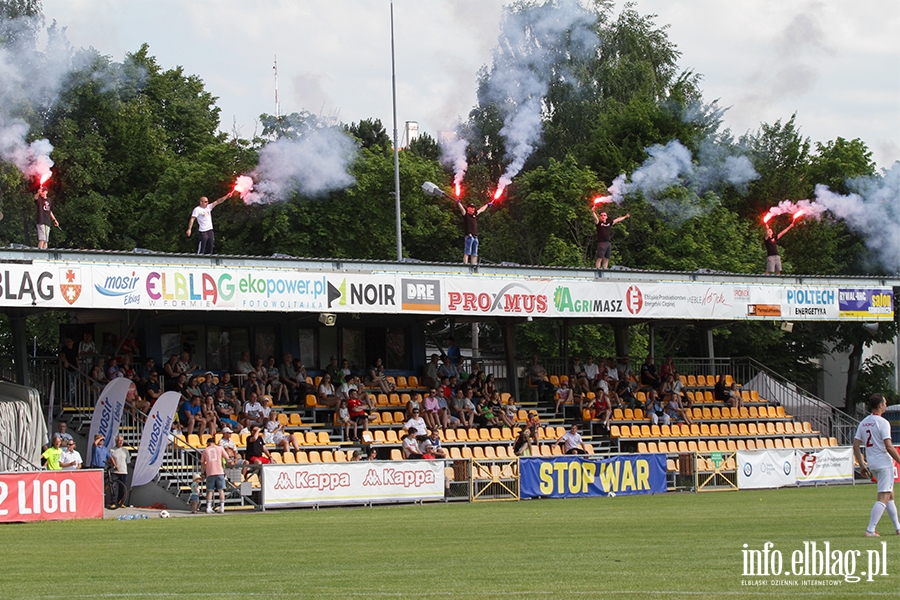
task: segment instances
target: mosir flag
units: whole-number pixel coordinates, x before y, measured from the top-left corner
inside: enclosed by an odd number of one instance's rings
[[[125,399],[129,389],[133,382],[125,377],[115,379],[107,384],[99,396],[94,411],[88,437],[88,450],[85,462],[86,465],[91,465],[93,441],[96,434],[102,434],[105,439],[104,445],[109,448],[114,446],[114,439],[118,432],[125,403]]]
[[[151,482],[157,475],[163,460],[174,416],[181,396],[178,392],[169,391],[163,394],[154,404],[145,423],[136,459],[132,481],[132,486],[139,486]]]
[[[22,472],[0,474],[0,523],[89,518],[103,518],[103,472],[99,470],[63,470],[56,471]]]
[[[278,464],[263,466],[263,503],[265,508],[329,504],[343,504],[432,500],[444,500],[444,461],[402,461],[299,464]]]

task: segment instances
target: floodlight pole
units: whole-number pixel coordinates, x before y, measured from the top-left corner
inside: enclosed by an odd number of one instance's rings
[[[393,135],[394,157],[394,187],[396,222],[396,240],[397,260],[401,261],[403,257],[402,252],[401,216],[400,193],[399,160],[398,134],[397,123],[397,104],[394,36],[393,1],[391,1],[391,49],[392,71],[393,113]]]

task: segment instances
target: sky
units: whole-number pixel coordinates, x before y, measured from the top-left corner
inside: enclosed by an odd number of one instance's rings
[[[45,18],[67,28],[67,37],[75,47],[91,47],[119,62],[146,42],[162,68],[180,67],[201,78],[221,109],[221,130],[247,137],[259,132],[258,115],[275,113],[274,62],[277,55],[279,98],[282,113],[306,110],[347,123],[377,117],[392,132],[390,0],[42,0]],[[636,9],[642,14],[657,14],[657,25],[668,25],[668,37],[682,53],[678,66],[702,75],[701,87],[706,101],[717,99],[727,110],[723,123],[737,136],[795,114],[802,133],[814,142],[859,138],[868,145],[879,168],[887,168],[900,158],[900,2],[893,0],[846,1],[722,0],[637,0]],[[504,1],[498,0],[394,0],[398,127],[402,142],[404,121],[418,121],[420,130],[435,136],[466,116],[474,104],[478,69],[491,63],[491,51],[496,43]],[[616,14],[624,3],[616,1]]]

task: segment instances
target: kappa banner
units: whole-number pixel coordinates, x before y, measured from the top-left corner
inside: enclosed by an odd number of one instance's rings
[[[290,507],[329,504],[342,504],[434,500],[443,500],[445,487],[444,466],[443,461],[412,461],[327,463],[307,464],[277,464],[264,466],[262,475],[263,503],[264,508]]]
[[[145,423],[136,457],[132,481],[132,486],[139,486],[150,482],[156,477],[165,456],[165,451],[174,416],[181,396],[178,392],[171,391],[163,393],[152,407]]]
[[[839,288],[829,285],[800,284],[793,285],[665,281],[652,283],[586,279],[449,274],[355,273],[344,270],[306,270],[289,267],[207,266],[167,264],[110,265],[106,258],[102,261],[35,261],[31,264],[6,264],[0,271],[0,307],[40,305],[47,308],[122,308],[142,310],[265,311],[399,314],[407,312],[494,316],[655,318],[807,320],[865,320],[894,318],[894,296],[890,287]]]
[[[796,470],[797,483],[853,481],[853,449],[845,446],[840,448],[831,448],[795,450]]]
[[[520,497],[525,498],[550,497],[554,498],[649,494],[667,492],[666,459],[664,454],[622,455],[594,461],[582,456],[569,456],[548,458],[538,457],[520,457]]]
[[[99,519],[103,517],[103,472],[99,470],[59,470],[51,471],[0,473],[0,523],[94,518]]]

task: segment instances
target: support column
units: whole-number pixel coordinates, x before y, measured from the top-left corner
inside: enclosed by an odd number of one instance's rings
[[[29,361],[28,348],[28,342],[26,330],[26,317],[13,313],[9,313],[9,317],[13,340],[13,356],[15,367],[15,371],[16,383],[25,386],[30,386],[30,376],[28,366]]]
[[[648,323],[648,352],[650,356],[656,356],[655,347],[655,328],[653,323]]]
[[[504,336],[506,359],[507,387],[510,394],[515,398],[517,402],[521,401],[519,390],[518,373],[516,359],[515,328],[515,324],[511,323],[507,323],[504,327]]]
[[[715,359],[714,342],[713,331],[711,328],[706,330],[706,344],[707,356],[709,364],[709,374],[719,375],[715,371]]]
[[[622,324],[621,323],[614,323],[613,328],[616,352],[615,357],[617,358],[631,354],[630,353],[629,325]]]

